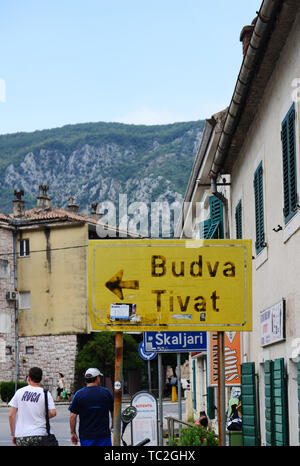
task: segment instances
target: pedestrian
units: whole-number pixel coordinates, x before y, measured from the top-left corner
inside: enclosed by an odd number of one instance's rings
[[[57,402],[60,401],[61,396],[64,398],[63,394],[66,393],[66,388],[64,379],[64,375],[61,373],[59,373],[59,378],[57,384],[57,398],[56,400]]]
[[[207,416],[205,411],[201,411],[199,417],[199,419],[194,423],[197,425],[199,425],[206,429],[207,429],[209,422],[209,420]]]
[[[42,370],[38,367],[32,367],[29,371],[27,378],[28,385],[17,390],[10,402],[9,422],[13,444],[17,446],[35,446],[40,445],[42,441],[42,437],[47,436],[45,412],[45,396],[43,388],[40,385],[42,378]],[[49,418],[56,416],[56,411],[53,399],[50,393],[47,391],[48,399]],[[53,433],[51,427],[49,432]]]
[[[90,368],[85,373],[85,378],[86,386],[76,392],[69,407],[70,413],[70,418],[71,440],[74,445],[78,445],[78,436],[80,441],[80,446],[111,446],[111,432],[113,424],[113,397],[110,391],[106,388],[100,386],[100,378],[103,374],[96,368]],[[79,416],[79,435],[76,434],[76,426],[77,416]],[[111,414],[111,427],[109,427],[109,414]]]

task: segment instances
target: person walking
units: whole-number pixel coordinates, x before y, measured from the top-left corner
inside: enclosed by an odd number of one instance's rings
[[[70,420],[71,440],[74,445],[77,445],[79,440],[81,446],[111,446],[111,431],[113,427],[113,395],[108,389],[100,386],[100,376],[104,375],[96,368],[89,368],[85,373],[85,378],[86,386],[76,392],[69,407],[70,413]],[[79,435],[77,435],[76,428],[77,416],[79,416]],[[111,415],[111,428],[109,425],[109,415]]]
[[[13,445],[20,446],[38,446],[42,441],[42,437],[47,435],[45,412],[45,396],[43,388],[39,386],[42,379],[42,370],[38,367],[34,367],[29,370],[27,378],[28,385],[17,390],[9,403],[10,408],[9,417],[9,422]],[[47,391],[48,400],[49,419],[56,416],[56,411],[54,402],[51,394]]]

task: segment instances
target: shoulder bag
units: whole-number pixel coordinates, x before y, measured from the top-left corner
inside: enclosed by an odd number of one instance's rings
[[[54,434],[51,434],[50,431],[49,413],[48,408],[48,396],[47,394],[48,390],[44,388],[45,407],[46,419],[46,425],[47,435],[42,437],[42,439],[40,445],[43,446],[59,446],[59,444]]]

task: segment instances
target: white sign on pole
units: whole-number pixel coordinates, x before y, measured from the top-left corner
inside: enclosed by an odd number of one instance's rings
[[[132,444],[135,445],[147,438],[151,439],[147,446],[158,446],[158,428],[157,405],[157,401],[154,396],[147,392],[138,392],[132,397],[131,405],[136,407],[137,411],[137,415],[132,422]]]

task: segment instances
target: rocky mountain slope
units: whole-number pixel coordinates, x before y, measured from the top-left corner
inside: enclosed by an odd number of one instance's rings
[[[149,203],[155,201],[182,201],[194,159],[201,138],[204,122],[198,121],[165,125],[149,126],[129,125],[114,123],[92,123],[73,125],[30,133],[18,133],[0,136],[0,212],[8,213],[12,211],[13,189],[23,189],[25,193],[26,209],[35,206],[38,187],[41,183],[49,185],[49,193],[53,204],[62,207],[66,206],[70,195],[74,196],[75,201],[81,211],[90,210],[91,202],[111,201],[117,203],[120,194],[127,194],[128,202],[141,201]]]

